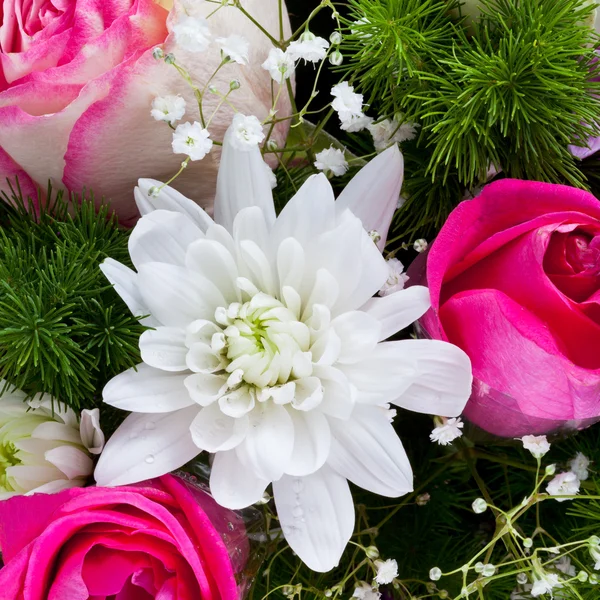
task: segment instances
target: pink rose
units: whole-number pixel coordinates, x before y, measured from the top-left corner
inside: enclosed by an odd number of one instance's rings
[[[46,189],[49,178],[54,186],[80,193],[84,187],[110,200],[124,223],[138,217],[132,191],[141,176],[167,180],[179,169],[183,156],[173,154],[171,146],[172,132],[166,124],[156,122],[150,114],[152,100],[157,96],[182,94],[189,104],[183,120],[198,120],[198,110],[191,90],[173,67],[153,58],[152,50],[163,43],[190,72],[195,81],[205,82],[221,61],[220,49],[214,41],[205,52],[192,54],[178,47],[168,29],[185,8],[175,8],[167,23],[168,11],[152,0],[37,0],[33,2],[2,0],[0,34],[0,192],[8,189],[6,178],[18,177],[23,192],[36,198],[36,186]],[[261,66],[272,44],[234,5],[221,8],[208,20],[213,39],[235,33],[247,38],[250,48],[250,65],[227,64],[212,82],[221,90],[228,90],[231,79],[238,79],[242,85],[230,98],[241,112],[265,118],[271,107],[271,78]],[[220,152],[215,151],[203,160],[191,164],[175,186],[187,196],[207,206],[212,204]],[[266,29],[279,36],[278,0],[244,0],[244,8],[259,19]],[[224,107],[210,125],[212,139],[221,140],[233,114],[230,108]],[[214,10],[215,4],[197,1],[194,11],[201,16]],[[210,115],[220,97],[207,93],[204,110]],[[282,94],[278,115],[290,112],[286,94]],[[285,133],[285,123],[277,131],[280,143]]]
[[[248,544],[242,520],[237,514],[220,507],[204,492],[178,478],[169,475],[139,485],[117,488],[75,488],[53,495],[20,496],[0,503],[0,539],[5,565],[0,572],[0,591],[3,600],[167,600],[237,600],[242,594],[235,581],[248,556]]]
[[[421,321],[430,336],[455,343],[470,356],[477,381],[464,415],[483,429],[503,437],[547,432],[560,426],[582,427],[600,418],[600,203],[592,194],[572,187],[507,179],[490,184],[476,199],[464,202],[449,216],[427,258],[427,277],[433,307]]]

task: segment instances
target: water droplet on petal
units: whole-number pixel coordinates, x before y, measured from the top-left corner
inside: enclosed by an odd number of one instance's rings
[[[293,483],[293,488],[294,492],[299,493],[303,491],[303,484],[302,480],[298,479],[296,479]]]
[[[154,422],[147,422],[145,426],[145,429],[148,430],[153,430],[157,427],[156,426]]]
[[[154,456],[150,454],[151,455],[146,456],[145,461],[147,464],[151,464],[154,463],[155,459],[155,457]]]
[[[303,516],[304,512],[302,508],[303,507],[297,506],[293,508],[292,513],[295,518],[299,518]]]

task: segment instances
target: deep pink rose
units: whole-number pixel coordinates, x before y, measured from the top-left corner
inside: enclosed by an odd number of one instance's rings
[[[466,351],[471,360],[476,381],[473,394],[464,414],[483,429],[500,436],[518,436],[531,433],[544,433],[561,426],[581,427],[600,417],[600,202],[590,193],[567,186],[505,179],[486,186],[479,197],[462,203],[452,213],[435,241],[427,258],[427,278],[433,306],[421,322],[431,337],[450,341]]]
[[[248,556],[248,544],[242,520],[237,514],[219,507],[208,494],[176,477],[168,475],[139,485],[117,488],[75,488],[53,495],[20,496],[0,503],[0,539],[5,565],[0,572],[0,596],[5,600],[236,600],[242,592],[236,583],[236,574],[241,571]]]
[[[222,61],[219,47],[214,41],[206,51],[192,54],[179,47],[168,29],[183,9],[178,3],[171,14],[154,0],[0,0],[0,191],[8,189],[6,178],[18,176],[23,191],[35,198],[37,185],[46,190],[49,178],[55,186],[81,193],[84,187],[110,200],[125,224],[138,217],[132,191],[139,177],[149,177],[165,181],[177,172],[184,157],[171,152],[172,132],[165,123],[158,123],[150,116],[151,102],[157,96],[181,94],[189,105],[182,122],[200,119],[192,91],[173,67],[153,58],[152,50],[163,43],[190,72],[195,81],[204,83]],[[231,79],[239,79],[241,86],[231,98],[240,111],[264,119],[271,108],[271,77],[261,66],[272,43],[234,6],[224,7],[208,20],[214,38],[235,33],[244,36],[250,44],[250,65],[228,64],[213,81],[218,89],[228,91]],[[175,185],[185,195],[205,205],[212,205],[220,152],[216,149],[204,160],[192,163]],[[244,0],[244,8],[257,17],[266,29],[279,36],[278,0]],[[227,106],[211,121],[211,136],[220,141],[234,114]],[[214,4],[196,1],[194,10],[200,16],[214,11]],[[215,94],[206,95],[205,110],[208,115],[220,100]],[[278,115],[290,110],[286,94],[282,94]],[[286,124],[281,124],[276,131],[279,143],[286,132]],[[173,0],[160,0],[164,6],[173,6]]]

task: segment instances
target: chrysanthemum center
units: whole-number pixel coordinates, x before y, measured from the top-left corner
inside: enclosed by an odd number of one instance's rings
[[[225,370],[230,373],[231,385],[242,381],[260,388],[283,384],[294,378],[310,376],[312,369],[312,357],[308,351],[310,344],[310,332],[307,326],[298,320],[295,314],[287,308],[278,300],[267,294],[259,293],[246,303],[232,303],[226,308],[218,308],[214,318],[223,328],[222,333],[213,335],[213,348],[221,346],[221,351],[226,363]]]

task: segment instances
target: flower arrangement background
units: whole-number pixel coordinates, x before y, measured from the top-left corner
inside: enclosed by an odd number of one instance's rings
[[[210,39],[201,19],[185,1],[177,4],[170,30],[194,57],[163,44],[144,59],[175,81],[144,100],[144,123],[155,142],[157,166],[146,174],[163,181],[141,182],[135,198],[143,216],[133,233],[119,228],[106,208],[97,215],[90,200],[74,203],[74,212],[55,190],[43,190],[34,211],[23,205],[34,190],[22,177],[8,192],[10,205],[2,206],[0,321],[0,376],[31,398],[43,392],[77,412],[101,407],[100,420],[107,439],[120,426],[98,471],[101,483],[110,483],[111,452],[125,457],[123,413],[101,401],[104,384],[121,374],[104,392],[110,403],[131,409],[141,388],[126,386],[135,364],[174,358],[173,337],[161,338],[154,314],[182,316],[168,301],[163,308],[137,303],[130,269],[158,259],[165,273],[172,258],[177,264],[199,236],[194,227],[227,243],[227,235],[163,182],[185,191],[203,168],[213,190],[219,146],[224,143],[222,164],[237,175],[223,177],[214,218],[239,241],[265,242],[261,218],[249,212],[232,227],[239,206],[260,204],[270,224],[276,213],[296,226],[302,221],[301,198],[327,207],[331,194],[324,172],[336,193],[352,189],[352,177],[380,151],[372,165],[384,165],[379,181],[402,179],[402,167],[390,160],[388,146],[399,143],[404,157],[403,196],[365,205],[345,199],[363,224],[353,237],[372,253],[374,241],[388,261],[373,253],[371,275],[381,286],[378,302],[410,297],[403,266],[422,251],[461,199],[474,196],[488,179],[506,175],[596,188],[594,155],[581,162],[570,153],[584,155],[588,136],[597,134],[594,118],[598,113],[594,33],[581,24],[590,22],[594,8],[589,2],[483,1],[484,18],[465,29],[457,25],[458,2],[354,0],[347,5],[287,1],[292,27],[287,31],[283,1],[269,13],[282,27],[266,28],[252,45],[252,71],[244,70],[250,48],[234,36]],[[355,430],[347,439],[360,463],[368,458],[367,471],[386,476],[398,500],[383,499],[384,476],[375,483],[350,477],[356,522],[350,528],[348,494],[332,503],[331,520],[341,511],[339,535],[309,543],[290,534],[304,508],[276,488],[274,501],[264,487],[278,476],[260,444],[251,461],[261,483],[241,505],[256,501],[264,515],[265,529],[258,535],[269,556],[248,594],[253,598],[490,598],[597,598],[600,557],[597,465],[599,436],[594,428],[562,443],[527,438],[504,445],[473,445],[473,430],[459,419],[438,417],[419,416],[397,408],[393,429],[385,417],[385,430],[401,440],[407,455],[392,468],[384,452],[368,455],[366,438]],[[27,464],[25,454],[42,439],[51,451],[64,445],[51,412],[43,416],[53,433],[4,425],[0,465],[7,476]],[[189,452],[177,453],[177,465],[142,447],[144,479],[179,466],[193,473],[209,467],[207,458],[183,465],[203,448],[224,455],[239,431],[226,439],[198,426],[194,445],[180,432]],[[205,406],[250,414],[262,403],[257,394],[227,394],[248,387],[234,370],[218,369],[219,388]],[[263,291],[270,286],[261,255],[247,245],[243,250],[227,248],[246,280]],[[42,484],[79,486],[90,467],[84,459],[80,471],[34,472]],[[82,421],[77,448],[88,460],[101,445],[97,421]],[[248,3],[207,1],[220,17],[234,10],[246,28],[254,12]],[[259,72],[268,92],[246,110],[248,83]],[[285,380],[268,400],[288,414],[301,414],[286,398]],[[210,47],[217,64],[208,74],[189,68]],[[461,408],[443,411],[437,395],[423,411],[455,418]],[[388,344],[419,346],[407,328]],[[313,571],[332,568],[330,548],[340,552],[350,539],[337,567],[323,576]],[[325,455],[318,441],[307,455],[313,468]],[[442,381],[466,401],[467,392],[446,373]],[[234,315],[224,315],[213,334],[238,325]],[[151,417],[143,421],[145,443],[159,421]],[[235,109],[241,113],[234,120],[229,151],[224,133]],[[308,380],[303,382],[304,401],[318,403]],[[372,176],[354,195],[374,196]],[[46,456],[53,469],[70,466],[61,456]],[[262,297],[243,281],[244,302]],[[513,86],[527,93],[520,105],[510,93]],[[101,183],[79,182],[100,194],[105,193]],[[257,154],[259,142],[276,180]],[[384,384],[387,372],[369,380],[370,385]],[[303,476],[295,464],[291,489]],[[86,496],[86,490],[75,490],[60,498]],[[98,265],[102,263],[115,288],[107,284]],[[151,594],[169,593],[169,582],[164,589],[145,590]],[[282,133],[290,126],[290,136],[282,149]],[[4,478],[1,486],[22,489]],[[212,261],[202,260],[199,269],[209,269]],[[170,347],[151,347],[152,338]],[[426,305],[408,315],[414,320]],[[160,389],[151,400],[160,403]]]

